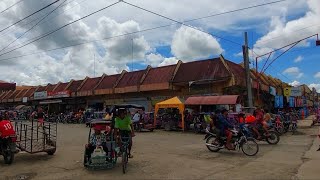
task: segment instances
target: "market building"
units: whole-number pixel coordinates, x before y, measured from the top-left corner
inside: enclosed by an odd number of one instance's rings
[[[61,112],[79,109],[92,108],[98,110],[103,110],[115,104],[127,103],[143,105],[147,111],[153,110],[156,103],[175,96],[185,100],[189,97],[196,96],[206,96],[237,95],[237,102],[245,107],[247,96],[246,91],[245,72],[242,64],[237,64],[227,60],[222,56],[212,59],[184,63],[179,60],[177,64],[154,68],[149,66],[145,69],[131,72],[123,71],[119,74],[111,75],[103,74],[102,76],[93,78],[87,77],[82,80],[72,80],[68,82],[53,84],[48,84],[44,86],[31,87],[23,89],[10,89],[0,93],[0,100],[3,106],[12,106],[22,104],[36,106],[47,106],[51,112]],[[283,108],[289,105],[291,95],[285,95],[285,88],[292,87],[285,83],[269,75],[257,73],[255,70],[251,70],[252,85],[255,105],[271,110],[275,108]],[[300,99],[307,99],[303,106],[314,106],[316,98],[315,97],[316,92],[311,91],[305,84],[301,88],[301,96],[293,96],[296,102]],[[300,107],[298,103],[294,103],[294,107]]]

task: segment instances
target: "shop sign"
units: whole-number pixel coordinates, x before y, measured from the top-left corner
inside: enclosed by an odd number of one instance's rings
[[[58,92],[48,92],[48,98],[57,98],[70,97],[71,94],[70,91],[60,91]]]
[[[34,95],[34,99],[37,100],[42,99],[46,99],[47,97],[47,91],[42,91],[40,92],[35,92]]]
[[[288,88],[284,88],[284,96],[289,96],[287,97],[291,96],[295,97],[302,96],[302,94],[301,87],[286,87]]]
[[[276,88],[272,87],[271,85],[269,88],[269,93],[274,96],[276,96]]]
[[[28,99],[28,97],[23,97],[22,100],[23,103],[27,103]]]

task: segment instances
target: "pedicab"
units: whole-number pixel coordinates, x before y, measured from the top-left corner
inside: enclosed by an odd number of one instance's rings
[[[10,164],[13,162],[15,153],[19,153],[21,151],[28,152],[26,153],[32,154],[39,153],[43,152],[53,156],[56,151],[57,145],[56,147],[57,133],[57,123],[47,122],[46,121],[40,124],[35,120],[31,120],[31,122],[27,122],[24,120],[16,120],[14,123],[14,127],[16,135],[6,138],[5,144],[0,144],[1,148],[0,149],[0,155],[4,156],[5,164]]]
[[[136,105],[123,104],[125,105],[115,105],[111,108],[110,112],[113,116],[111,121],[105,120],[95,120],[91,121],[88,139],[88,144],[90,144],[90,140],[93,135],[92,130],[96,129],[100,130],[101,134],[106,137],[106,142],[103,146],[103,142],[97,142],[92,153],[89,156],[89,153],[85,153],[88,151],[86,147],[84,155],[84,161],[83,163],[86,168],[91,169],[111,169],[115,167],[117,162],[118,157],[121,156],[122,160],[123,173],[126,173],[129,156],[128,149],[131,137],[122,137],[118,139],[115,136],[114,128],[115,122],[115,117],[117,117],[119,109],[124,109],[129,110],[129,108],[139,108],[142,106]],[[120,148],[117,141],[121,144]]]
[[[117,162],[117,157],[118,157],[116,149],[117,147],[116,142],[113,131],[111,128],[112,121],[100,120],[102,121],[93,121],[90,123],[90,127],[88,139],[88,144],[85,149],[84,156],[84,163],[83,161],[84,167],[85,167],[89,169],[109,169],[114,168]],[[93,152],[90,154],[88,146],[90,143],[92,136],[94,136],[93,129],[98,130],[100,131],[101,135],[100,137],[105,137],[106,139],[105,140],[99,139],[96,143],[96,147],[94,147]],[[105,141],[105,144],[103,144],[103,141]]]

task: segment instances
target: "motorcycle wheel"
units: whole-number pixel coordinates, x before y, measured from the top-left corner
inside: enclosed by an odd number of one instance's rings
[[[280,139],[279,135],[275,132],[273,131],[269,131],[270,136],[266,137],[266,140],[269,144],[274,145],[279,143]]]
[[[247,138],[247,141],[242,143],[241,145],[241,149],[244,154],[248,156],[255,156],[259,151],[259,146],[253,138]]]
[[[285,134],[284,133],[284,128],[282,124],[278,125],[275,127],[275,129],[279,135]]]
[[[216,137],[212,136],[211,135],[208,139],[207,137],[206,144],[212,144],[214,143],[212,142],[217,142],[218,141]],[[218,146],[216,147],[211,146],[207,145],[206,145],[207,149],[212,152],[218,152],[220,149]]]

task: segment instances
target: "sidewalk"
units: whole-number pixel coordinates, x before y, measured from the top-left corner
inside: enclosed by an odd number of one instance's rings
[[[320,179],[320,173],[319,169],[320,159],[320,151],[316,151],[319,147],[319,143],[318,132],[320,126],[315,126],[311,128],[310,125],[311,125],[313,116],[310,116],[304,120],[300,120],[298,124],[298,127],[310,127],[311,132],[310,136],[314,137],[314,140],[312,145],[310,149],[306,151],[306,152],[302,158],[303,163],[299,168],[296,175],[297,178],[302,180],[309,179],[311,180],[316,179]]]

